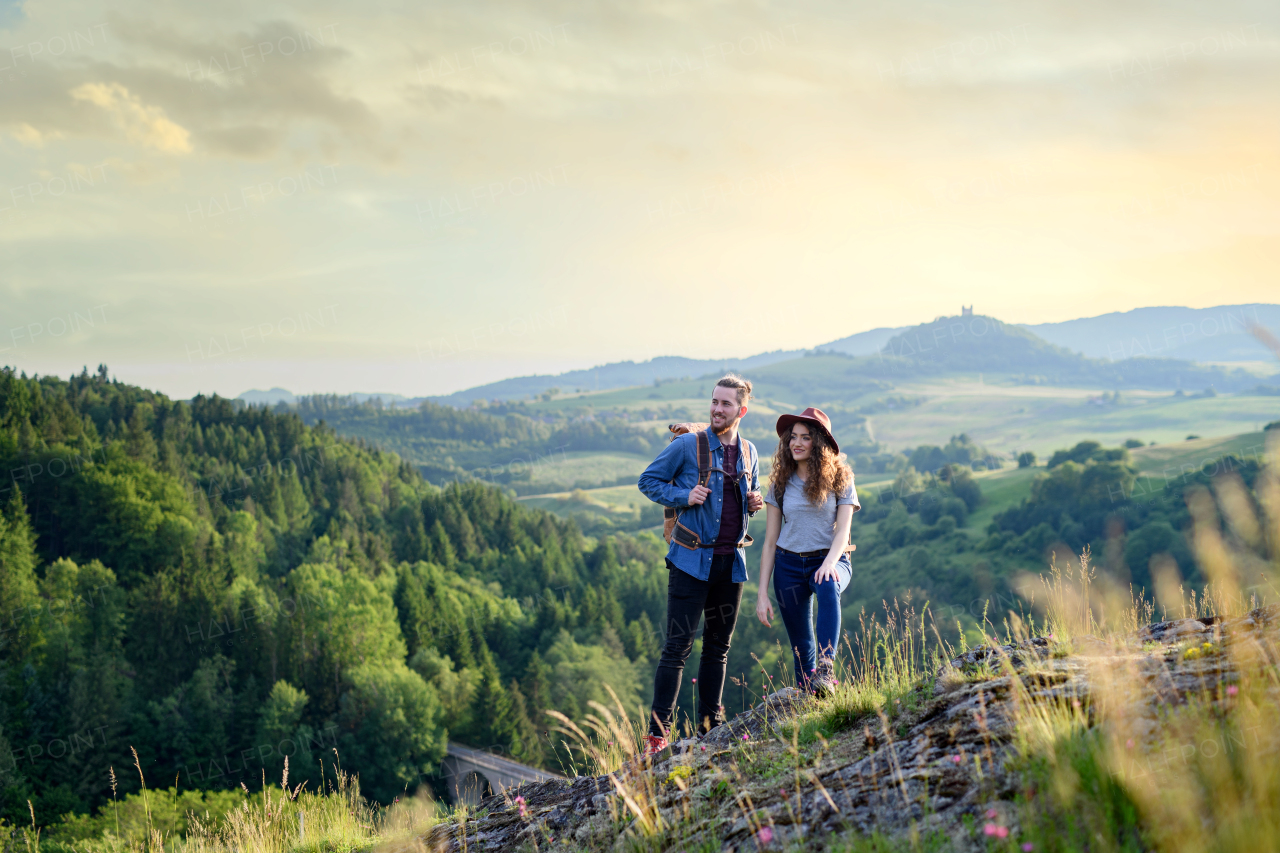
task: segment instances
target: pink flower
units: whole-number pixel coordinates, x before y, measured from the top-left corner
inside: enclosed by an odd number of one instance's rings
[[[746,741],[749,740],[749,733],[743,733],[742,738],[742,740]]]
[[[994,824],[989,822],[984,825],[983,831],[985,835],[989,836],[993,836],[996,834],[997,826]]]
[[[953,763],[957,765],[961,763],[962,759],[961,755],[957,754],[958,755],[953,755],[951,759]]]
[[[994,819],[998,816],[998,812],[993,808],[986,811],[986,817],[989,819]]]
[[[1233,696],[1237,695],[1238,691],[1238,687],[1235,685],[1231,685],[1226,688],[1226,692],[1228,696]]]
[[[702,744],[701,749],[704,753],[706,750],[706,746]]]
[[[692,683],[696,684],[697,683],[697,679],[695,676],[692,680]]]
[[[1008,828],[1003,826],[996,826],[995,833],[996,837],[1003,839],[1007,837],[1009,833]]]
[[[781,789],[780,788],[780,792],[783,797],[788,797],[787,792],[785,788]]]
[[[771,827],[765,826],[758,831],[757,836],[759,843],[763,845],[768,844],[773,840],[773,831]]]
[[[514,802],[518,807],[521,819],[527,817],[527,809],[526,802],[523,796],[517,796]]]
[[[1024,853],[1031,853],[1034,849],[1034,845],[1030,842],[1026,842],[1020,847]]]

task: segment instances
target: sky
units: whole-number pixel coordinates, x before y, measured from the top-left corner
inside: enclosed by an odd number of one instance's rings
[[[116,377],[179,397],[281,386],[298,393],[359,391],[435,395],[506,377],[671,355],[711,358],[812,346],[870,328],[922,323],[965,306],[1012,323],[1053,322],[1152,305],[1206,306],[1280,301],[1280,4],[1247,0],[1029,4],[1009,2],[516,2],[407,4],[386,0],[305,4],[118,0],[0,0],[0,362],[26,372],[67,374],[105,362]]]

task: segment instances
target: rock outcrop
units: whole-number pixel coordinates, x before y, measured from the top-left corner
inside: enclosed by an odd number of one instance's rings
[[[1153,624],[1114,645],[1089,637],[1067,644],[1044,638],[974,649],[941,666],[933,679],[895,703],[846,718],[847,726],[830,738],[801,736],[805,715],[818,709],[813,699],[786,688],[698,740],[684,740],[649,764],[634,762],[612,775],[527,784],[486,799],[466,821],[438,824],[422,841],[430,851],[609,850],[644,828],[661,840],[646,849],[740,851],[801,841],[818,849],[840,833],[943,833],[960,849],[979,847],[964,819],[1017,821],[1011,806],[1020,786],[1018,708],[1032,702],[1079,714],[1082,726],[1089,726],[1098,708],[1124,696],[1123,723],[1136,741],[1135,750],[1156,742],[1162,713],[1192,696],[1217,696],[1237,678],[1239,661],[1261,657],[1264,664],[1275,665],[1273,640],[1280,627],[1280,608],[1272,606],[1232,620],[1185,619]]]

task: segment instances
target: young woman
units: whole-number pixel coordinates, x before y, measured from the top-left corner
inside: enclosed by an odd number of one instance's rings
[[[767,590],[771,575],[779,608],[793,650],[797,686],[819,695],[828,695],[835,686],[834,659],[840,640],[841,615],[840,596],[852,577],[848,545],[852,514],[861,508],[854,487],[854,476],[831,433],[830,420],[821,410],[810,407],[799,415],[781,415],[776,427],[780,440],[773,461],[767,504],[767,528],[761,559],[757,616],[767,628],[775,614]],[[813,597],[818,600],[816,637],[812,617]]]

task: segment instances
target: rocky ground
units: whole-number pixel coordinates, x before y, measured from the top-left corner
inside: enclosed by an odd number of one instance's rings
[[[646,850],[740,851],[782,847],[797,842],[817,850],[857,833],[945,835],[958,850],[983,848],[981,823],[995,819],[1005,826],[1017,825],[1012,802],[1020,790],[1018,708],[1034,701],[1077,710],[1086,723],[1096,710],[1125,696],[1122,717],[1136,756],[1157,740],[1163,711],[1194,696],[1217,695],[1237,677],[1238,661],[1262,655],[1271,666],[1280,608],[1270,606],[1233,620],[1186,619],[1154,624],[1112,645],[1088,637],[1066,645],[1042,637],[1016,644],[980,647],[953,660],[905,701],[865,717],[827,741],[802,744],[785,724],[818,707],[796,690],[783,690],[699,740],[684,741],[649,765],[631,764],[614,775],[528,784],[486,799],[466,822],[439,823],[421,842],[430,851],[621,850],[650,821]]]

